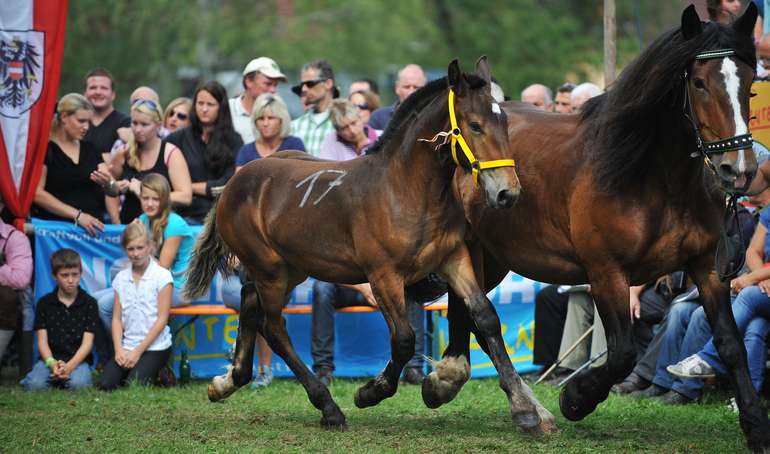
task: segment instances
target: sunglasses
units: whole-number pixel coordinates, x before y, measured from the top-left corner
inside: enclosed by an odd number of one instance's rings
[[[301,97],[302,87],[306,85],[310,90],[318,84],[329,79],[326,78],[322,79],[318,79],[303,81],[296,85],[291,88],[291,92]]]
[[[355,104],[355,106],[359,108],[361,110],[370,110],[370,106],[369,108],[368,104],[365,103],[363,104]]]
[[[145,105],[149,107],[150,109],[155,110],[159,110],[158,104],[152,100],[148,99],[140,99],[142,98],[135,100],[132,105],[132,108],[141,107],[139,106]]]
[[[175,117],[180,120],[185,121],[188,119],[188,114],[182,113],[183,112],[172,111],[169,117]]]

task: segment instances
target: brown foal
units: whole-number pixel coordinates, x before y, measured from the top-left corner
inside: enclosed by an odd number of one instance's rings
[[[304,387],[312,404],[322,412],[322,427],[345,427],[345,418],[327,389],[298,357],[287,334],[281,312],[290,291],[309,276],[326,281],[347,284],[370,282],[378,305],[390,329],[392,357],[382,373],[358,389],[354,404],[363,409],[395,394],[402,368],[414,353],[414,336],[406,317],[404,287],[438,270],[465,303],[485,339],[500,376],[500,384],[512,398],[514,413],[532,414],[532,403],[517,401],[521,385],[505,352],[496,313],[478,285],[464,240],[467,225],[461,202],[453,189],[453,176],[470,181],[469,197],[481,197],[490,208],[510,208],[520,192],[508,142],[506,116],[490,95],[490,76],[485,57],[477,63],[478,76],[462,74],[456,61],[449,65],[447,77],[434,81],[409,97],[398,109],[370,156],[343,162],[320,161],[298,152],[281,153],[249,163],[230,180],[208,217],[191,264],[185,291],[190,298],[204,293],[217,270],[228,272],[231,256],[237,256],[251,280],[242,289],[242,306],[233,367],[209,385],[209,397],[213,402],[226,397],[251,380],[255,332],[261,332],[275,352],[283,358]],[[524,422],[532,426],[540,422],[531,419]]]

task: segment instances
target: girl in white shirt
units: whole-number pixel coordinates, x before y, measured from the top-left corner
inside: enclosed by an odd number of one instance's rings
[[[121,243],[132,265],[118,273],[112,283],[115,294],[115,302],[112,321],[112,336],[115,349],[115,356],[105,367],[102,375],[101,388],[105,390],[112,390],[124,384],[129,380],[135,380],[142,384],[150,384],[156,379],[159,370],[167,363],[172,349],[171,336],[168,323],[173,285],[172,274],[166,269],[161,267],[152,257],[153,244],[149,230],[141,222],[127,225],[121,239]]]

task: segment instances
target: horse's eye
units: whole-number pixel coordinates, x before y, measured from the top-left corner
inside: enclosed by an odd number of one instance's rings
[[[705,89],[705,84],[704,80],[700,78],[696,78],[693,82],[695,87],[698,89],[702,90]]]
[[[472,132],[476,134],[480,134],[483,132],[481,127],[479,123],[475,122],[470,122],[469,125]]]

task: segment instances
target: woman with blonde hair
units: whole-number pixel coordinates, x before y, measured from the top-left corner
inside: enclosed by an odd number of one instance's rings
[[[155,173],[151,173],[142,178],[140,197],[142,213],[138,218],[151,232],[154,243],[157,247],[156,256],[160,265],[171,271],[174,282],[174,286],[172,298],[172,307],[190,304],[180,295],[186,280],[185,272],[194,251],[195,237],[191,228],[183,218],[171,210],[171,204],[170,197],[171,189],[167,179],[162,175]]]
[[[48,147],[40,179],[36,188],[34,199],[35,208],[33,215],[40,218],[70,222],[82,227],[92,236],[98,230],[103,230],[104,225],[102,221],[105,217],[105,194],[113,194],[115,189],[100,152],[89,142],[83,140],[94,112],[93,106],[82,94],[71,93],[62,97],[57,104],[57,109],[50,133]]]
[[[168,322],[170,311],[173,282],[172,274],[156,262],[151,255],[154,245],[149,231],[144,223],[133,223],[126,226],[121,239],[121,244],[131,265],[118,273],[112,283],[115,305],[111,323],[112,338],[115,348],[115,356],[107,363],[102,374],[100,386],[102,390],[112,390],[135,378],[140,384],[152,384],[159,371],[168,361],[172,348],[172,341]]]
[[[127,224],[141,214],[141,207],[139,201],[142,177],[150,173],[159,173],[170,181],[171,186],[170,201],[177,206],[186,206],[192,202],[192,185],[189,170],[183,153],[174,145],[159,138],[158,133],[162,120],[162,112],[160,106],[153,100],[137,99],[131,107],[131,122],[132,136],[126,146],[111,161],[111,171],[116,178],[121,178],[117,185],[125,195],[122,205],[118,208],[119,202],[116,198],[110,201],[108,208],[113,221]]]
[[[252,160],[263,158],[277,151],[290,150],[305,151],[304,143],[300,138],[290,135],[290,129],[291,119],[289,115],[287,106],[280,96],[268,92],[257,97],[254,103],[251,114],[252,129],[256,140],[242,146],[236,157],[236,171]]]
[[[190,111],[192,108],[192,99],[185,97],[178,97],[169,102],[164,112],[163,119],[163,124],[168,133],[174,132],[178,129],[186,127],[190,125]]]

